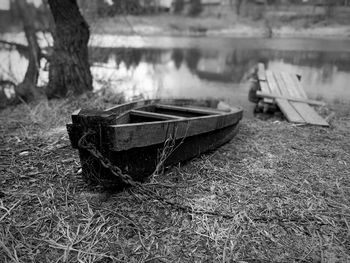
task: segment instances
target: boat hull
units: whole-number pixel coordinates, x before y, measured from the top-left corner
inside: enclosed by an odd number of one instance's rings
[[[217,130],[176,140],[171,152],[167,157],[163,165],[165,167],[189,160],[204,153],[215,149],[231,140],[238,133],[239,123]],[[120,168],[122,172],[131,176],[136,181],[142,182],[154,172],[160,160],[162,152],[164,148],[164,144],[156,144],[156,145],[134,148],[122,151],[108,151],[103,154],[110,160],[112,164]],[[117,177],[107,168],[102,165],[100,160],[96,158],[88,151],[84,149],[79,149],[79,154],[82,166],[82,173],[83,177],[87,182],[102,185],[105,187],[122,187],[126,186],[121,179]]]
[[[88,110],[80,110],[72,115],[72,123],[66,125],[73,148],[78,149],[82,168],[82,175],[85,180],[92,183],[99,184],[105,187],[122,188],[126,186],[125,182],[112,171],[111,167],[128,175],[135,181],[142,182],[159,168],[167,167],[188,160],[215,149],[232,139],[238,131],[238,124],[242,117],[242,109],[235,107],[219,109],[218,102],[212,101],[161,100],[151,101],[146,100],[121,105],[104,111]],[[152,109],[159,112],[148,112]],[[140,121],[140,117],[142,121],[134,123],[133,121]],[[187,104],[194,107],[186,107]]]

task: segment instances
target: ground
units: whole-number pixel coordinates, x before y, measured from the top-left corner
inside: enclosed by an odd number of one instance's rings
[[[330,121],[330,128],[293,125],[281,119],[243,119],[238,135],[229,143],[215,151],[168,170],[165,174],[152,177],[143,187],[160,198],[153,198],[135,187],[121,192],[108,191],[85,184],[80,175],[80,166],[78,154],[70,145],[64,125],[74,109],[93,105],[98,108],[109,106],[114,102],[85,96],[78,99],[55,100],[7,108],[0,112],[1,127],[0,132],[0,262],[267,262],[350,262],[350,177],[349,173],[350,157],[350,105],[333,104],[317,110]],[[168,206],[163,200],[178,204]]]

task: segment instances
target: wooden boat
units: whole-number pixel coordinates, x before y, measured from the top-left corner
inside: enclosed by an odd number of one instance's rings
[[[231,107],[224,103],[216,100],[188,100],[178,99],[176,100],[145,100],[123,104],[103,111],[93,110],[80,110],[72,114],[72,123],[67,125],[68,131],[72,146],[79,150],[80,159],[82,167],[83,178],[108,187],[125,186],[125,182],[118,177],[110,169],[111,164],[124,174],[126,174],[136,181],[142,181],[154,172],[161,159],[165,167],[193,158],[207,151],[212,150],[232,139],[237,132],[238,124],[242,117],[242,109],[238,107]],[[103,163],[103,159],[109,160]]]

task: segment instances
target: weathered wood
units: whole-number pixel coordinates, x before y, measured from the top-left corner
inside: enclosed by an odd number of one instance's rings
[[[157,104],[155,105],[157,109],[164,109],[172,111],[179,111],[184,112],[197,114],[204,115],[211,115],[222,114],[226,111],[221,111],[213,109],[193,107],[186,107],[173,105]]]
[[[298,123],[305,123],[305,121],[301,116],[287,100],[277,98],[276,101],[277,104],[280,109],[286,118],[289,122]]]
[[[95,134],[90,134],[86,138],[89,142],[94,144],[96,149],[114,165],[120,168],[122,172],[131,176],[134,180],[142,181],[153,172],[156,167],[165,142],[171,136],[175,144],[173,150],[164,162],[165,166],[193,158],[206,151],[211,150],[227,142],[235,136],[239,120],[242,118],[242,110],[238,108],[231,108],[229,112],[221,111],[217,113],[215,109],[220,106],[218,102],[206,101],[196,104],[196,107],[213,106],[215,114],[188,118],[142,123],[114,125],[115,120],[124,119],[131,114],[141,114],[146,117],[168,117],[163,114],[154,114],[148,110],[155,110],[150,101],[129,103],[115,107],[106,111],[80,110],[74,113],[73,124],[68,124],[67,129],[73,147],[78,148],[83,172],[84,179],[110,187],[126,186],[122,180],[116,176],[107,168],[102,165],[101,161],[86,149],[79,147],[78,142],[82,136],[86,134],[87,128],[94,130]],[[173,100],[169,103],[185,106],[185,110],[193,110],[189,99],[186,107],[185,100],[177,101]],[[155,100],[160,104],[165,104],[166,100]],[[211,110],[200,108],[201,112],[212,112]],[[124,113],[118,108],[127,109]],[[131,105],[138,109],[132,111]]]
[[[279,86],[277,84],[276,80],[272,71],[266,71],[266,74],[267,82],[270,88],[270,91],[271,93],[280,95],[282,94],[280,88],[279,90]]]
[[[305,122],[313,125],[328,126],[329,124],[311,107],[309,105],[302,102],[291,102],[291,104],[296,111],[300,114],[305,121]],[[283,81],[283,84],[290,95],[295,96],[299,96],[302,98],[307,98],[306,94],[300,84],[296,84],[292,79],[290,74],[282,73],[280,75],[282,83]]]
[[[269,93],[270,91],[270,90],[266,81],[260,81],[259,83],[261,91],[265,93]],[[271,99],[266,98],[266,99],[263,100],[265,101],[263,102],[268,103],[272,104],[273,102],[273,100]]]
[[[190,136],[198,135],[198,134],[212,131],[236,124],[242,117],[242,111],[237,109],[237,110],[227,114],[212,116],[199,117],[181,120],[152,122],[140,124],[141,123],[114,125],[110,125],[108,128],[109,140],[112,144],[111,148],[115,151],[127,150],[131,148],[138,147],[161,143],[168,139],[170,136],[174,139],[178,139]]]
[[[266,93],[272,92],[271,91],[269,87],[267,82],[266,81],[266,76],[265,67],[263,63],[259,63],[258,65],[258,69],[257,76],[258,74],[258,79],[260,90]],[[274,100],[266,98],[263,101],[266,103],[272,104]]]
[[[299,113],[294,107],[294,102],[289,102],[288,100],[279,98],[275,100],[280,109],[283,113],[288,121],[298,123],[305,123],[305,121],[301,115]],[[290,96],[287,88],[279,73],[280,72],[274,72],[274,75],[275,79],[280,91],[281,96]]]
[[[179,163],[188,160],[208,151],[213,150],[232,139],[237,133],[239,124],[237,124],[210,132],[177,140],[174,145],[173,150],[170,155],[168,155],[163,165],[165,167]],[[164,147],[164,143],[142,147],[134,148],[124,151],[110,151],[109,158],[115,166],[119,167],[123,172],[131,176],[134,180],[143,181],[154,172],[159,161],[160,155]],[[110,170],[102,166],[98,163],[91,163],[84,160],[89,160],[89,156],[85,154],[79,154],[83,164],[82,168],[83,172],[83,178],[87,178],[87,180],[108,187],[122,187],[126,185],[114,175],[112,174]]]
[[[288,73],[284,72],[281,72],[281,77],[285,84],[289,92],[289,93],[292,97],[301,98],[306,98],[306,96],[304,97],[296,86],[292,79],[291,78],[292,75]]]
[[[299,79],[296,74],[291,74],[290,77],[291,81],[293,81],[293,83],[294,83],[297,90],[301,97],[306,98],[307,98],[307,95],[304,89],[301,84],[301,83]]]
[[[295,102],[293,105],[293,106],[296,110],[303,118],[306,122],[313,125],[328,126],[330,126],[329,125],[326,120],[325,120],[312,108],[308,105],[304,103]]]
[[[153,99],[149,100],[143,100],[131,102],[116,106],[105,110],[107,112],[109,112],[118,115],[124,113],[129,110],[133,109],[137,109],[142,110],[148,107],[155,107],[156,104],[165,104],[171,106],[186,106],[191,105],[191,107],[203,107],[210,108],[214,111],[218,110],[221,112],[219,108],[220,104],[221,101],[217,100],[204,100],[184,99]],[[223,110],[224,113],[227,110]]]
[[[88,125],[98,125],[102,123],[106,124],[113,124],[115,119],[117,115],[113,113],[104,111],[98,110],[80,109],[82,110],[75,111],[71,116],[73,124]]]
[[[259,62],[258,67],[257,76],[261,91],[257,91],[256,95],[265,99],[273,99],[285,116],[288,121],[299,123],[307,123],[317,125],[327,126],[328,124],[322,117],[317,114],[315,110],[308,105],[324,106],[325,104],[322,102],[308,99],[306,94],[299,80],[295,74],[290,74],[286,72],[273,72],[265,69],[263,64]]]
[[[269,87],[266,81],[261,81],[259,82],[260,86],[260,90],[267,93],[271,91],[269,88]]]
[[[287,87],[280,73],[281,72],[275,72],[273,73],[280,91],[280,94],[283,96],[288,96],[293,97],[290,93],[290,92]]]
[[[301,98],[285,96],[280,95],[271,93],[266,93],[259,91],[257,91],[257,96],[264,97],[262,98],[267,98],[276,99],[276,98],[280,99],[284,99],[290,101],[297,102],[301,102],[306,103],[311,105],[324,106],[325,104],[324,102],[320,101],[313,100]]]
[[[262,63],[258,63],[258,72],[257,70],[258,80],[261,81],[266,81],[265,69],[265,65]]]
[[[267,71],[265,72],[266,76],[267,84],[269,88],[269,92],[271,93],[275,93],[279,94],[278,86],[276,84],[273,76],[271,76],[271,71]],[[264,101],[265,103],[267,100],[267,98],[265,98]],[[271,103],[273,103],[273,99],[272,101]],[[270,98],[269,101],[270,102]]]
[[[184,119],[181,117],[173,115],[163,114],[152,112],[136,110],[131,110],[130,113],[131,115],[135,115],[144,117],[148,117],[157,119],[162,120],[169,120],[180,119]]]
[[[116,106],[107,109],[104,111],[112,113],[117,115],[117,116],[128,111],[132,109],[141,109],[150,105],[155,104],[161,101],[160,99],[154,99],[150,100],[144,100],[131,102]]]

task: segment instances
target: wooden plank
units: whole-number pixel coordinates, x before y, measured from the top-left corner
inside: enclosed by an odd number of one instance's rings
[[[289,73],[285,72],[283,72],[282,71],[281,76],[287,87],[290,93],[293,97],[300,98],[306,98],[308,97],[304,96],[300,90],[296,85],[292,78],[293,75]]]
[[[261,81],[259,82],[261,91],[265,93],[269,93],[271,92],[268,85],[266,81]]]
[[[265,81],[266,81],[265,69],[265,65],[262,63],[258,63],[258,69],[257,73],[258,77],[258,80]]]
[[[304,103],[300,102],[290,102],[290,104],[306,123],[315,125],[328,126],[328,124],[322,117],[317,114],[315,110],[308,105]],[[282,89],[284,89],[285,94],[290,94],[292,90],[288,90],[288,88],[286,84],[280,75],[277,74],[278,77],[282,87]]]
[[[129,110],[134,109],[145,107],[146,107],[153,104],[158,103],[162,100],[159,99],[156,99],[152,100],[144,100],[131,102],[120,105],[115,106],[111,108],[105,110],[105,112],[112,113],[116,115],[117,116],[124,113]]]
[[[300,115],[288,101],[284,99],[281,99],[277,98],[276,101],[277,104],[284,115],[289,122],[298,123],[305,123],[305,121]]]
[[[280,74],[282,79],[285,84],[285,85],[288,90],[288,91],[292,98],[293,97],[300,98],[301,96],[301,95],[298,90],[297,90],[293,81],[291,81],[290,76],[291,75],[285,72],[281,72]]]
[[[131,109],[130,114],[139,116],[146,117],[156,118],[162,120],[169,120],[178,119],[182,119],[182,117],[177,116],[173,115],[163,114],[152,112],[143,111],[137,110],[132,110]]]
[[[258,78],[259,84],[261,91],[266,93],[270,93],[271,91],[267,82],[266,83],[266,78],[265,67],[263,63],[259,63],[258,66]],[[263,101],[266,103],[272,104],[274,100],[266,98]]]
[[[291,102],[291,104],[294,108],[302,117],[305,121],[306,123],[314,125],[326,126],[330,126],[329,125],[314,109],[304,102]],[[282,72],[281,76],[286,88],[290,94],[292,94],[295,96],[299,96],[305,98],[307,98],[305,92],[302,92],[303,90],[301,85],[296,85],[294,81],[292,79],[290,74],[283,74]]]
[[[226,113],[222,111],[209,108],[205,109],[206,108],[200,108],[190,107],[178,106],[162,104],[155,104],[156,108],[162,109],[179,111],[184,112],[199,114],[204,115],[212,115],[223,114]]]
[[[114,113],[107,112],[99,110],[83,109],[76,111],[71,115],[73,125],[74,124],[79,124],[85,126],[87,126],[100,125],[101,123],[106,124],[113,124],[113,122],[116,116]]]
[[[268,85],[266,81],[259,81],[260,88],[262,92],[266,93],[270,93],[270,90]],[[271,104],[273,103],[273,99],[265,98],[264,101],[265,103],[269,103]]]
[[[283,80],[281,75],[280,72],[273,72],[273,73],[275,77],[276,81],[281,93],[279,93],[283,96],[286,96],[293,97],[291,93],[289,91],[284,81]]]
[[[131,102],[115,106],[111,108],[105,110],[104,112],[112,113],[116,115],[122,114],[123,113],[129,110],[136,109],[142,109],[142,110],[153,106],[158,103],[161,104],[180,106],[187,105],[203,107],[211,108],[215,109],[220,101],[218,100],[207,100],[185,99],[152,99],[150,100],[143,100]]]
[[[114,122],[110,124],[122,124],[129,123],[130,121],[130,116],[129,112],[124,112],[126,113],[121,114],[117,117],[116,117]]]
[[[131,149],[129,148],[140,147],[162,143],[171,135],[174,139],[179,139],[212,131],[236,124],[242,117],[242,110],[238,110],[234,112],[222,115],[198,117],[191,120],[190,119],[166,121],[143,123],[115,125],[111,125],[107,127],[109,136],[109,141],[113,150],[117,151]]]
[[[264,93],[260,91],[257,91],[257,96],[266,98],[277,99],[275,98],[284,99],[290,101],[297,102],[301,102],[306,103],[311,105],[324,106],[325,104],[324,102],[320,101],[313,100],[301,98],[289,97],[284,96],[276,94],[268,93]]]
[[[317,125],[328,126],[328,124],[322,117],[318,115],[316,111],[307,104],[323,106],[324,103],[308,99],[306,94],[296,75],[287,73],[273,72],[266,70],[266,72],[262,65],[258,65],[258,76],[259,80],[265,78],[269,86],[269,90],[264,87],[264,91],[261,87],[261,92],[257,91],[257,95],[266,98],[273,98],[288,121],[298,123],[307,123]],[[263,84],[263,81],[259,82]]]
[[[267,81],[271,91],[271,93],[281,95],[281,92],[278,86],[275,78],[273,74],[274,73],[270,71],[266,71],[266,75]]]
[[[300,93],[301,97],[306,98],[307,98],[307,95],[302,85],[301,84],[300,80],[298,79],[297,75],[292,74],[291,77],[291,79],[296,86],[295,86],[299,93]]]
[[[326,120],[323,119],[313,108],[308,105],[304,103],[299,102],[295,102],[294,101],[293,106],[297,112],[301,115],[306,122],[313,125],[328,126],[330,126],[329,125]]]
[[[305,121],[301,115],[293,106],[294,102],[289,102],[288,100],[279,98],[275,100],[280,109],[281,110],[288,121],[296,123],[305,123]],[[290,97],[289,91],[288,90],[279,72],[274,72],[274,74],[277,84],[279,87],[282,96]]]

